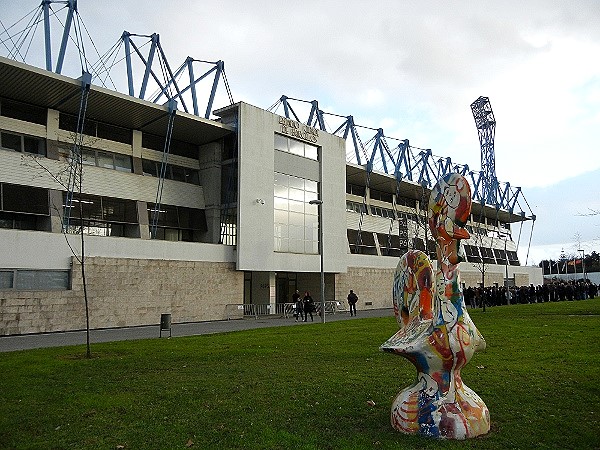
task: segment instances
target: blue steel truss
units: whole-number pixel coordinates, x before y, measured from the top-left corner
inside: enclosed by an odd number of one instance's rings
[[[77,8],[77,0],[42,0],[38,7],[29,14],[28,20],[23,29],[16,31],[23,19],[7,28],[2,24],[3,29],[0,33],[0,47],[5,48],[10,58],[25,62],[29,50],[32,46],[38,25],[43,24],[44,36],[45,69],[61,74],[65,65],[65,58],[69,42],[75,46],[81,68],[81,73],[91,73],[93,83],[106,87],[106,81],[112,80],[110,72],[117,63],[125,59],[128,94],[156,103],[167,104],[175,102],[182,107],[183,111],[206,118],[210,118],[219,85],[224,84],[230,104],[234,104],[225,72],[224,62],[220,60],[213,62],[196,59],[188,56],[178,69],[173,71],[162,48],[159,34],[144,35],[134,34],[124,31],[114,46],[103,55],[98,55],[98,60],[92,64],[86,55],[85,47],[90,44],[97,51],[89,34],[84,46],[84,33],[88,32]],[[58,22],[62,29],[62,36],[55,67],[52,49],[52,22]],[[135,86],[134,75],[142,76],[137,87]],[[145,55],[142,51],[145,45],[149,45],[149,50]],[[138,45],[137,41],[145,38],[146,42]],[[197,88],[202,81],[202,92]],[[124,55],[118,53],[124,46]],[[205,84],[210,85],[210,93],[206,88]],[[137,64],[134,71],[134,59]],[[206,99],[206,105],[200,101]]]
[[[45,70],[57,73],[62,73],[68,42],[72,41],[77,48],[80,55],[83,50],[82,22],[77,9],[77,0],[43,0],[29,17],[24,17],[16,23],[6,28],[2,22],[2,31],[0,35],[0,47],[7,49],[9,58],[24,62],[32,45],[38,25],[43,24],[44,51],[45,57]],[[55,67],[53,66],[52,39],[52,20],[59,22],[62,34]],[[26,18],[29,18],[23,29],[17,29],[17,25]],[[87,62],[82,60],[82,66]],[[86,73],[86,67],[81,71]]]
[[[175,101],[180,102],[184,111],[200,116],[200,111],[197,92],[197,84],[212,75],[212,83],[203,117],[209,119],[220,80],[223,79],[231,105],[233,101],[225,73],[223,61],[210,62],[194,59],[188,56],[184,62],[176,71],[172,70],[160,43],[160,38],[158,34],[146,35],[133,34],[126,31],[122,34],[121,39],[124,45],[128,87],[129,95],[148,100],[154,103]],[[144,70],[139,90],[135,92],[132,60],[131,55],[136,55],[143,64]],[[141,49],[145,44],[139,46],[134,42],[133,38],[147,38],[150,46],[147,56],[143,55]],[[158,91],[148,96],[147,90],[150,76],[158,87]],[[194,65],[202,64],[209,67],[202,75],[195,77]],[[183,95],[189,91],[191,96],[191,111],[186,102]],[[160,71],[154,70],[155,60],[157,58]],[[182,77],[186,80],[184,84],[180,81]]]
[[[495,179],[491,195],[486,173],[469,169],[468,165],[453,162],[450,157],[435,156],[430,149],[423,149],[411,146],[407,139],[399,140],[385,135],[383,130],[357,125],[353,117],[327,113],[319,109],[317,100],[308,101],[291,98],[284,95],[268,109],[275,112],[282,106],[285,117],[305,124],[344,138],[349,145],[346,156],[348,162],[365,166],[368,172],[376,171],[394,176],[399,181],[404,180],[412,182],[431,189],[438,179],[449,173],[459,172],[471,182],[473,200],[483,205],[487,205],[513,213],[516,207],[520,206],[518,201],[523,195],[520,187],[513,187],[507,182],[500,182]],[[328,119],[342,121],[338,126],[326,127]],[[302,114],[298,114],[300,110],[308,113],[306,121],[301,119]],[[389,145],[389,141],[397,141],[393,147]],[[361,134],[371,136],[367,139],[361,138]]]

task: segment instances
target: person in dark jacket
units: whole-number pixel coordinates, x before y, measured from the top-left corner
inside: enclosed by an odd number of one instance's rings
[[[311,321],[314,321],[313,316],[313,312],[315,308],[313,299],[311,296],[309,291],[306,291],[303,299],[304,315],[304,322],[307,322],[308,315],[310,314]]]
[[[354,290],[350,290],[348,297],[347,295],[347,299],[350,309],[350,315],[352,316],[356,316],[356,304],[358,300],[358,296],[352,291]]]
[[[294,306],[294,313],[295,321],[297,322],[299,316],[301,321],[304,319],[303,306],[303,301],[301,295],[300,295],[298,290],[296,290],[292,296],[292,302]]]

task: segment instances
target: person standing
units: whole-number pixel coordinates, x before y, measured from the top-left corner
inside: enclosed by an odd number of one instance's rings
[[[307,321],[308,316],[310,313],[311,321],[314,321],[313,317],[314,305],[314,301],[312,297],[311,296],[309,291],[306,291],[303,299],[304,317],[304,322],[308,322]]]
[[[298,290],[296,290],[292,296],[292,301],[294,305],[295,310],[294,317],[295,315],[295,320],[297,323],[299,315],[301,320],[305,319],[304,318],[303,308],[303,302],[300,295]]]
[[[350,315],[352,316],[356,316],[356,304],[358,300],[358,296],[352,291],[354,290],[350,290],[348,297],[347,295],[347,299],[350,309]]]

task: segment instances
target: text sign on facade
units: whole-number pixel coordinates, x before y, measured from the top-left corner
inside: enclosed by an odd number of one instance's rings
[[[282,134],[288,135],[288,136],[301,139],[307,141],[311,143],[318,143],[318,130],[314,128],[307,125],[302,124],[296,121],[283,117],[279,117],[280,130]]]

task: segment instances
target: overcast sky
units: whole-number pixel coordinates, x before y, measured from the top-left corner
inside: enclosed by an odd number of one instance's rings
[[[246,0],[232,1],[198,1],[78,0],[79,15],[101,55],[114,45],[124,31],[139,34],[159,33],[162,47],[173,70],[179,67],[187,56],[206,61],[223,60],[234,101],[244,101],[266,109],[284,95],[305,100],[317,100],[325,112],[354,116],[356,124],[384,129],[386,136],[409,140],[412,146],[431,149],[435,155],[452,157],[452,161],[480,170],[480,147],[469,104],[480,96],[489,96],[496,120],[495,154],[498,179],[521,188],[536,218],[527,262],[536,264],[543,258],[558,258],[561,249],[570,254],[580,246],[588,251],[600,249],[600,216],[585,216],[592,210],[600,210],[600,8],[598,0],[408,1],[311,1],[294,2]],[[0,19],[6,28],[36,9],[40,1],[0,0]],[[31,65],[44,66],[41,25],[37,31],[26,60]],[[521,231],[519,256],[525,261],[532,226],[526,224]],[[67,56],[69,63],[62,73],[78,76],[78,58],[71,47]],[[119,89],[125,91],[125,69],[123,63],[110,73]],[[92,45],[85,47],[90,61],[98,60]],[[216,107],[227,105],[222,86]],[[61,37],[54,29],[53,41],[57,47]],[[520,227],[513,227],[513,238],[517,241]],[[0,55],[7,56],[6,48],[0,48]]]

